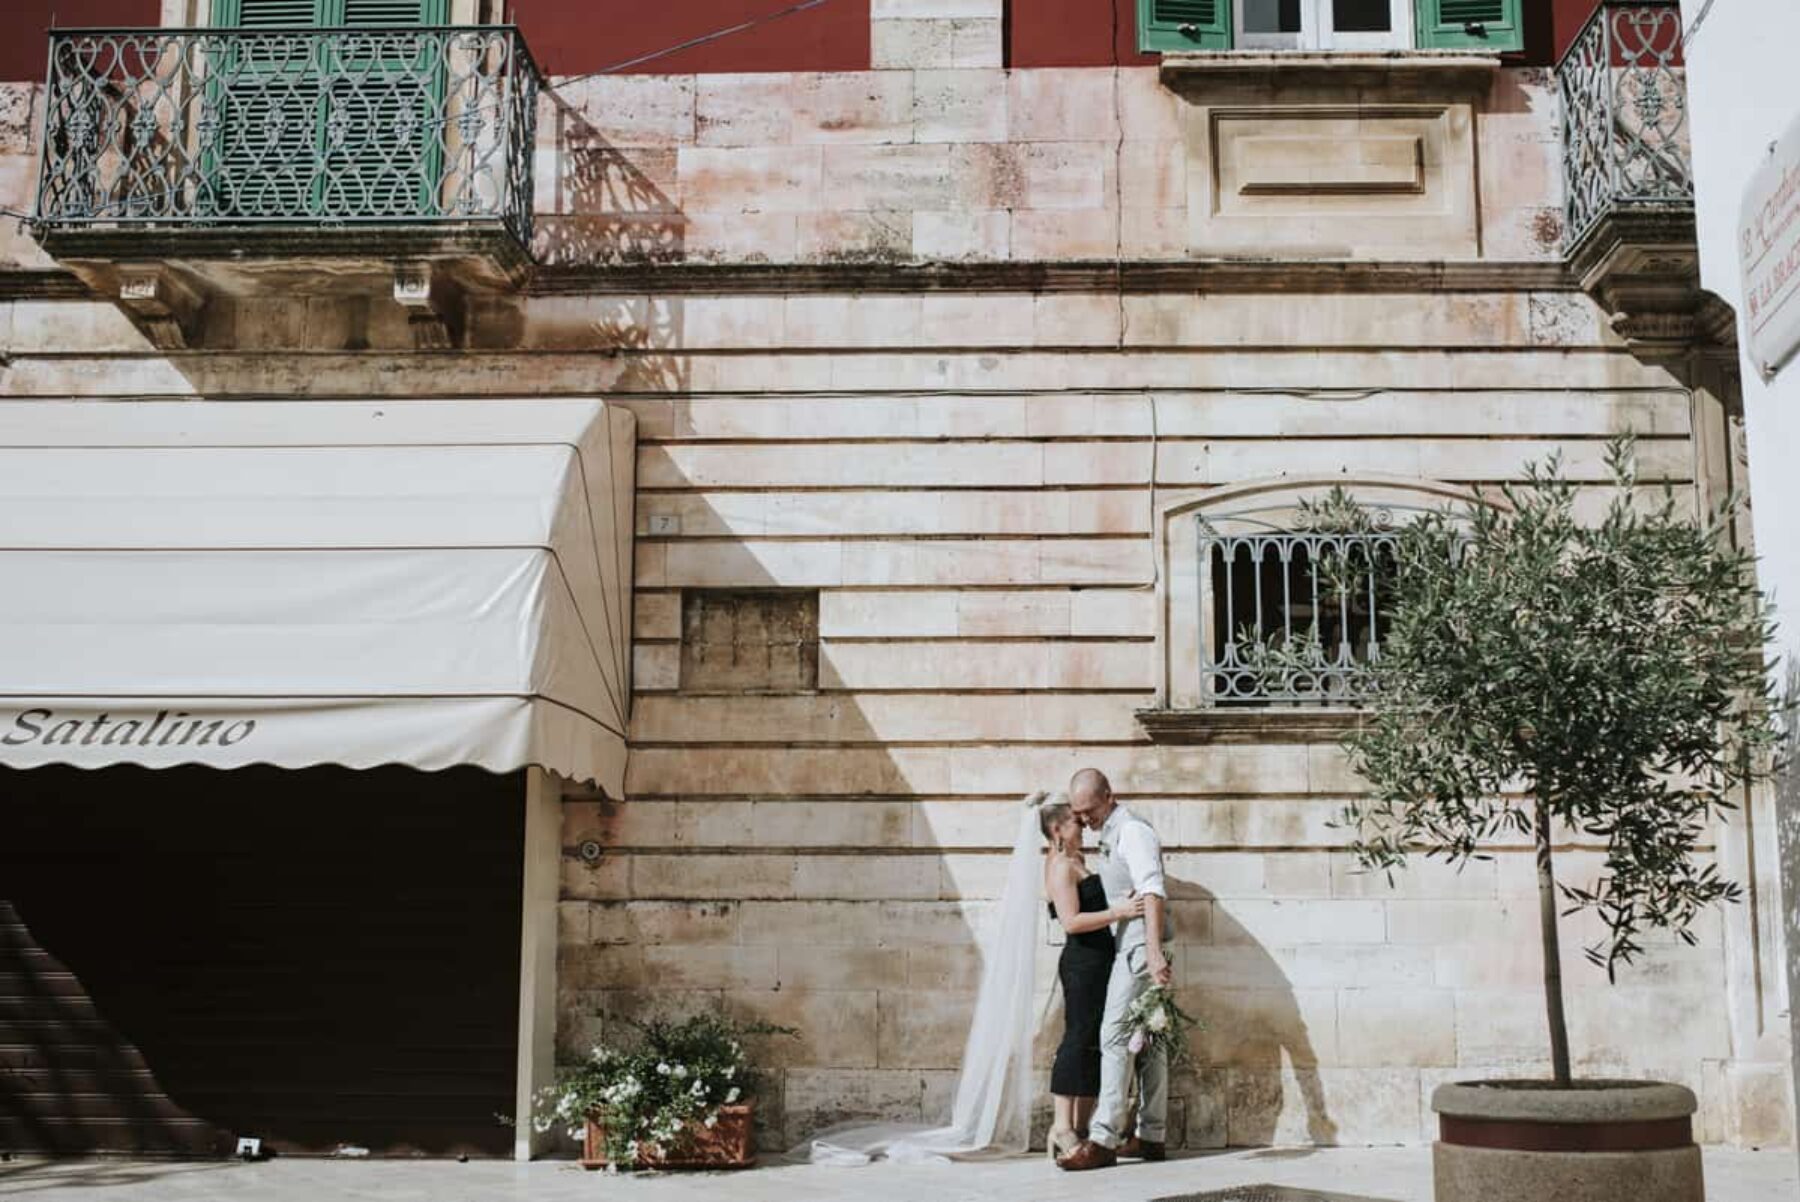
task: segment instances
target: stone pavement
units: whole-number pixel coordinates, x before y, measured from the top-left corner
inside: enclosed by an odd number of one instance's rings
[[[1290,1202],[1430,1202],[1430,1155],[1426,1148],[1326,1149],[1295,1148],[1250,1150],[1184,1156],[1159,1165],[1131,1165],[1089,1174],[1062,1174],[1038,1158],[968,1165],[831,1169],[778,1164],[739,1174],[612,1177],[583,1171],[567,1162],[353,1162],[287,1159],[258,1164],[167,1164],[121,1161],[0,1164],[0,1197],[62,1202],[404,1202],[746,1202],[970,1202],[992,1199],[1028,1199],[1032,1202],[1181,1202],[1199,1192],[1230,1191],[1206,1202],[1249,1202],[1257,1195],[1232,1188],[1267,1182],[1301,1192],[1263,1196]],[[1792,1202],[1800,1196],[1794,1150],[1742,1151],[1708,1149],[1706,1163],[1709,1202]]]

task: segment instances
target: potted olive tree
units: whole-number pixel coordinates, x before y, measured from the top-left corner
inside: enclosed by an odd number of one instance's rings
[[[1370,792],[1345,810],[1362,868],[1392,873],[1415,851],[1465,863],[1498,837],[1527,837],[1535,846],[1550,1078],[1443,1085],[1432,1099],[1441,1124],[1433,1161],[1438,1202],[1619,1198],[1639,1202],[1686,1202],[1703,1197],[1699,1152],[1690,1131],[1694,1094],[1677,1084],[1578,1078],[1572,1074],[1563,995],[1558,918],[1584,909],[1598,913],[1605,933],[1585,954],[1610,975],[1642,953],[1645,933],[1660,929],[1692,942],[1691,926],[1708,906],[1737,899],[1740,890],[1695,852],[1712,825],[1766,769],[1774,738],[1765,650],[1772,630],[1750,557],[1729,545],[1730,508],[1696,521],[1671,492],[1647,507],[1638,494],[1632,443],[1621,439],[1608,452],[1614,488],[1602,519],[1592,525],[1577,519],[1576,492],[1553,459],[1497,504],[1429,515],[1400,532],[1384,574],[1392,615],[1370,668],[1373,694],[1365,724],[1346,741]],[[1605,846],[1597,881],[1559,882],[1553,849],[1559,829]]]

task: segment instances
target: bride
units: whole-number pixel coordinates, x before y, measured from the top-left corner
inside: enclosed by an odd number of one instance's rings
[[[1109,909],[1097,877],[1089,873],[1081,851],[1080,828],[1064,795],[1038,792],[1028,797],[1021,815],[963,1055],[948,1123],[940,1127],[894,1123],[854,1124],[823,1131],[795,1154],[816,1164],[862,1165],[880,1156],[898,1162],[927,1162],[1024,1153],[1030,1136],[1032,1046],[1035,1029],[1032,1002],[1040,895],[1049,899],[1050,913],[1069,935],[1058,967],[1065,1003],[1064,1038],[1056,1056],[1051,1082],[1055,1114],[1048,1150],[1052,1157],[1081,1138],[1098,1090],[1100,1021],[1114,951],[1112,925],[1143,913],[1144,901],[1135,896]],[[1042,858],[1039,839],[1050,844],[1050,856]]]

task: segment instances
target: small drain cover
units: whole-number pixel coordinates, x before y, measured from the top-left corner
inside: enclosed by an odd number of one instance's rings
[[[1238,1186],[1224,1189],[1157,1199],[1153,1202],[1387,1202],[1377,1198],[1311,1190],[1263,1183]]]

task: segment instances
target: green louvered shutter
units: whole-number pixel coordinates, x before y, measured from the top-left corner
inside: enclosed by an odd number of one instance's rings
[[[1146,51],[1220,50],[1230,48],[1231,0],[1138,0],[1139,50]]]
[[[226,217],[265,218],[310,212],[316,192],[314,145],[321,129],[321,83],[302,45],[260,41],[248,43],[227,42],[219,50],[210,73],[209,100],[218,120],[205,154],[200,211]],[[216,9],[217,25],[247,30],[271,30],[313,27],[324,22],[326,0],[221,0]]]
[[[1417,5],[1419,46],[1430,48],[1463,48],[1502,51],[1519,51],[1523,49],[1521,0],[1415,0]]]
[[[234,45],[222,51],[215,89],[221,119],[206,160],[204,210],[226,217],[280,219],[411,217],[436,213],[443,130],[440,114],[444,66],[441,53],[411,53],[404,42],[380,47],[373,53],[320,48],[297,40],[290,44]],[[244,30],[349,26],[362,29],[404,28],[443,23],[448,0],[218,0],[217,24]]]
[[[422,38],[414,45],[380,46],[375,54],[348,55],[336,61],[329,102],[339,136],[328,152],[323,208],[332,215],[402,218],[437,214],[442,207],[437,183],[444,158],[446,127],[443,120],[444,48],[440,39]],[[338,24],[361,29],[404,28],[444,23],[447,0],[331,0]]]

